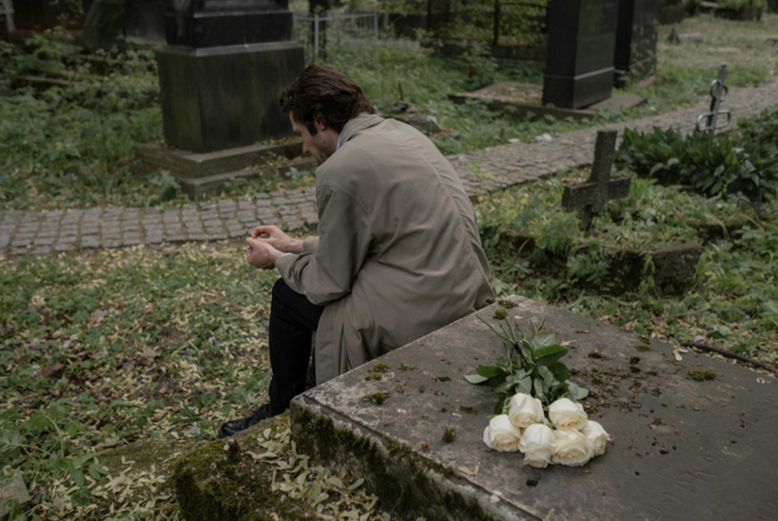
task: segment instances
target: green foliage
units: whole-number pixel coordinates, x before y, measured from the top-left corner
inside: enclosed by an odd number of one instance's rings
[[[551,178],[540,180],[496,194],[476,207],[484,246],[490,261],[495,291],[502,295],[517,293],[532,298],[544,300],[642,334],[656,336],[670,342],[689,341],[697,334],[712,338],[717,345],[758,358],[769,363],[778,359],[774,346],[778,344],[778,277],[774,252],[778,250],[777,208],[774,196],[768,197],[759,216],[752,207],[734,198],[706,197],[682,190],[678,185],[662,186],[649,179],[633,179],[628,197],[608,202],[603,213],[595,217],[591,232],[574,240],[563,264],[550,255],[532,254],[532,237],[537,237],[544,226],[562,212],[559,204],[563,184],[582,181],[582,173],[562,172]],[[626,249],[651,252],[658,248],[691,240],[702,241],[704,246],[699,262],[694,286],[683,296],[675,297],[656,294],[648,277],[634,290],[616,295],[610,294],[606,266],[613,266],[612,251]],[[644,265],[644,272],[652,273],[651,265]]]
[[[581,236],[578,220],[575,214],[571,212],[561,212],[553,215],[547,223],[543,225],[536,243],[538,247],[548,250],[551,254],[566,254],[571,248],[577,238]]]
[[[158,202],[166,202],[181,196],[181,186],[177,179],[166,170],[161,170],[163,171],[154,172],[148,175],[149,182],[157,187],[158,191]]]
[[[615,156],[617,164],[634,169],[639,175],[655,178],[664,183],[680,183],[709,196],[721,194],[742,194],[756,202],[761,202],[766,194],[774,194],[778,185],[778,136],[778,111],[771,113],[765,111],[759,117],[742,122],[743,130],[737,135],[723,134],[715,137],[703,132],[696,131],[683,137],[678,131],[654,128],[651,133],[639,133],[630,129],[625,129],[623,141]]]
[[[485,320],[479,317],[489,328],[503,340],[506,348],[506,358],[498,358],[495,365],[479,365],[476,374],[464,375],[467,381],[474,384],[488,384],[499,397],[494,409],[494,414],[503,414],[512,396],[518,393],[530,394],[541,401],[546,409],[551,403],[560,398],[568,396],[576,402],[588,395],[588,390],[569,381],[570,371],[560,360],[569,350],[557,343],[553,333],[543,330],[542,325],[532,324],[530,334],[526,335],[515,321],[507,319],[499,324],[497,328]]]

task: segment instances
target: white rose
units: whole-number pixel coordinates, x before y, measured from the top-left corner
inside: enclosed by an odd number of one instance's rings
[[[503,414],[495,416],[491,419],[488,426],[484,429],[483,440],[486,445],[491,449],[503,452],[514,452],[519,450],[519,445],[521,438],[521,433],[510,421],[509,417]]]
[[[583,428],[587,420],[587,415],[583,409],[583,406],[579,403],[574,402],[566,398],[561,398],[552,403],[549,407],[549,418],[557,429],[574,429],[579,430]]]
[[[525,456],[523,464],[538,468],[545,468],[551,460],[555,439],[555,435],[553,430],[545,424],[535,423],[526,428],[521,438],[520,449]]]
[[[557,430],[555,433],[555,439],[552,456],[552,462],[570,466],[580,466],[585,464],[592,456],[592,450],[589,443],[584,435],[580,431],[570,429],[568,430]]]
[[[509,403],[509,410],[508,415],[511,421],[517,428],[521,429],[526,428],[535,423],[545,421],[545,416],[543,411],[542,402],[538,399],[524,393],[518,393],[512,397]]]
[[[601,425],[600,423],[588,419],[581,432],[589,443],[593,453],[593,456],[598,456],[604,454],[606,450],[607,443],[610,437]]]

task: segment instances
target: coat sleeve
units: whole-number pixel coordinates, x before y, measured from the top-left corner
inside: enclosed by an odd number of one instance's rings
[[[313,304],[322,305],[336,300],[350,293],[353,282],[364,263],[369,251],[371,239],[367,215],[363,208],[347,194],[342,191],[328,187],[318,187],[317,192],[317,203],[319,210],[318,242],[310,244],[299,254],[280,257],[276,262],[276,266],[287,284],[294,290],[305,295]]]

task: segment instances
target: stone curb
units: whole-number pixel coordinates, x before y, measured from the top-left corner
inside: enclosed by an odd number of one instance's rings
[[[143,244],[150,245],[175,242],[220,240],[245,237],[253,227],[262,224],[275,224],[289,231],[304,227],[315,228],[318,223],[313,187],[211,201],[189,207],[165,209],[113,207],[43,211],[0,211],[0,256],[11,256],[51,254],[82,249],[127,247]],[[684,132],[691,131],[698,115],[708,110],[709,98],[705,97],[692,107],[656,116],[573,131],[549,139],[536,138],[535,142],[500,145],[466,154],[448,157],[462,177],[468,194],[473,198],[551,174],[561,169],[591,165],[597,130],[622,130],[626,128],[645,131],[655,126],[665,129],[672,128]],[[731,110],[733,114],[733,127],[738,116],[754,115],[778,103],[778,78],[773,77],[759,86],[732,88],[722,108]]]

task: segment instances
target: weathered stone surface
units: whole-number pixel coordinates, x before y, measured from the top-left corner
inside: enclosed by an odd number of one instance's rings
[[[291,39],[292,25],[292,13],[288,8],[288,0],[205,0],[199,2],[173,3],[173,9],[166,15],[166,33],[168,43],[193,47],[207,47],[275,41],[285,41]]]
[[[579,468],[555,466],[540,471],[522,465],[522,455],[491,452],[483,445],[482,434],[496,399],[489,388],[467,384],[462,377],[505,353],[500,342],[474,314],[296,397],[292,405],[293,436],[298,448],[320,459],[361,472],[386,507],[408,520],[424,514],[429,520],[639,520],[770,520],[778,509],[775,484],[778,479],[778,459],[773,440],[778,424],[778,383],[775,379],[695,352],[685,352],[678,361],[671,346],[632,334],[593,320],[520,297],[511,298],[518,305],[507,312],[524,326],[540,320],[571,350],[563,361],[574,370],[573,380],[590,388],[589,414],[603,424],[615,441],[606,454]],[[713,381],[697,381],[691,377],[696,370],[712,371]],[[456,439],[449,444],[442,439],[445,428],[454,429]],[[476,314],[493,321],[494,305]]]
[[[697,264],[702,253],[702,246],[694,241],[665,248],[656,251],[653,256],[654,268],[654,280],[657,287],[663,294],[681,294],[693,283],[695,277]]]
[[[10,502],[14,500],[18,502],[19,506],[23,505],[30,501],[30,497],[26,486],[21,476],[18,476],[6,485],[0,488],[0,519],[4,518],[12,509]]]
[[[249,429],[240,432],[230,438],[198,443],[175,461],[169,481],[174,487],[176,495],[183,517],[188,521],[257,521],[274,520],[292,521],[315,518],[314,511],[305,500],[291,498],[280,490],[272,491],[275,476],[273,468],[263,464],[261,455],[269,453],[267,447],[263,447],[257,433],[270,429],[274,431],[288,428],[288,415],[284,414],[261,422]]]
[[[589,178],[586,183],[574,186],[567,185],[563,188],[562,205],[565,210],[583,210],[583,228],[587,230],[591,227],[592,216],[601,212],[609,200],[626,197],[629,193],[631,178],[610,179],[617,134],[617,130],[598,131],[595,147],[594,160]]]
[[[617,72],[616,81],[616,86],[625,86],[626,80],[637,81],[655,73],[657,60],[656,54],[657,34],[660,0],[619,0],[618,21],[615,49],[614,65]]]
[[[580,109],[607,98],[611,95],[614,78],[614,50],[616,39],[616,26],[618,15],[618,0],[551,0],[548,7],[548,35],[546,69],[544,77],[543,103],[565,108]]]
[[[142,144],[136,146],[136,156],[140,160],[134,169],[137,174],[144,174],[158,170],[169,170],[175,177],[198,178],[243,169],[253,165],[260,165],[280,157],[291,159],[302,155],[301,139],[290,138],[277,143],[265,144],[255,144],[227,149],[201,153],[169,147],[160,142]]]
[[[203,152],[246,146],[261,140],[291,135],[291,127],[287,115],[282,113],[278,103],[278,95],[280,88],[292,82],[304,68],[303,46],[292,42],[273,42],[203,48],[199,49],[180,46],[167,46],[157,51],[164,135],[166,144],[182,149]]]

